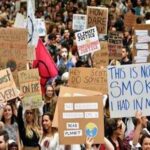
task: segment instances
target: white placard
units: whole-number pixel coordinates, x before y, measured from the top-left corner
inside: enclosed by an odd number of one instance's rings
[[[79,129],[79,123],[73,122],[67,122],[66,128],[69,129]]]
[[[75,14],[73,14],[73,28],[72,26],[73,30],[79,30],[77,31],[85,30],[87,27],[87,15]]]
[[[128,117],[132,117],[135,116],[136,111],[141,111],[142,115],[146,116],[149,115],[150,109],[150,94],[149,96],[150,90],[150,65],[149,63],[145,64],[138,64],[119,66],[112,66],[108,67],[108,72],[107,70],[108,78],[108,82],[109,98],[110,114],[112,118]]]
[[[75,137],[82,136],[82,130],[65,130],[64,133],[64,137]]]
[[[92,110],[95,109],[93,110],[98,109],[98,103],[75,103],[74,105],[74,109],[77,110]]]
[[[94,118],[98,118],[99,117],[99,113],[97,112],[85,112],[85,118],[89,118],[87,119],[91,118],[89,119]]]
[[[98,36],[97,30],[96,27],[91,27],[93,28],[86,29],[86,30],[75,33],[77,45],[78,51],[79,52],[79,56],[82,56],[87,54],[92,53],[96,51],[101,50],[99,41]]]
[[[39,36],[46,36],[46,31],[45,20],[43,19],[36,19],[37,28]]]
[[[148,30],[135,30],[135,35],[140,36],[147,36],[148,34]]]
[[[73,103],[65,103],[64,106],[64,110],[67,110],[65,111],[69,110],[73,110]]]
[[[145,43],[150,42],[150,36],[146,35],[144,36],[137,36],[137,39],[138,43]]]
[[[149,49],[149,47],[148,43],[136,43],[136,49],[140,49],[147,50]]]
[[[17,14],[15,20],[14,27],[17,28],[26,28],[26,20],[24,16],[22,14],[18,13]]]
[[[67,113],[63,113],[63,119],[71,119],[84,118],[84,113],[82,112],[69,112]]]

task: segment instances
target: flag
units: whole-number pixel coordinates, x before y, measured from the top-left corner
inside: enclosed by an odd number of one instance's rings
[[[36,50],[36,59],[33,63],[33,68],[38,68],[41,79],[40,84],[41,82],[42,91],[43,95],[45,92],[45,87],[46,83],[48,80],[48,79],[56,77],[58,74],[58,70],[54,61],[50,54],[44,45],[41,39],[39,39],[38,42]]]
[[[38,35],[38,30],[36,26],[36,21],[33,8],[31,0],[28,0],[27,11],[27,22],[28,36],[28,44],[32,46],[36,46],[35,47],[37,46],[38,38],[39,38]]]

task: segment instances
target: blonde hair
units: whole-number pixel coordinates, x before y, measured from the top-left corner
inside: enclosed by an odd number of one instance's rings
[[[28,138],[32,138],[33,136],[34,131],[36,135],[38,138],[40,135],[39,127],[38,122],[38,112],[39,114],[38,109],[32,109],[33,115],[33,122],[32,126],[27,123],[26,119],[25,120],[25,125],[26,135]],[[26,113],[26,112],[25,110],[24,118],[26,118]]]

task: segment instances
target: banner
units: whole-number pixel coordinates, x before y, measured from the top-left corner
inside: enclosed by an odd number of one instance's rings
[[[91,27],[96,26],[99,34],[107,34],[107,30],[108,18],[108,8],[101,7],[97,7],[89,6],[87,8],[87,17],[88,27]]]
[[[75,14],[73,14],[73,28],[72,26],[73,30],[82,31],[80,30],[85,30],[87,27],[87,15]]]
[[[101,50],[96,52],[95,51],[92,57],[93,63],[93,67],[97,68],[101,68],[102,66],[106,67],[109,63],[109,59],[108,46],[108,42],[104,41],[102,41],[100,42],[101,48]]]
[[[10,69],[3,69],[5,70],[0,70],[0,107],[2,107],[2,105],[8,101],[13,99],[17,97],[18,95],[17,96],[16,86],[11,73]]]
[[[79,56],[81,56],[97,51],[101,49],[100,46],[100,45],[99,41],[96,27],[91,27],[93,28],[86,29],[86,30],[75,33],[77,45],[78,50],[79,54]]]
[[[80,88],[94,91],[98,91],[102,93],[102,94],[106,94],[107,92],[107,76],[106,71],[105,69],[89,68],[84,68],[80,67],[82,68],[72,68],[69,73],[69,78],[68,85],[71,87]]]
[[[38,71],[38,69],[29,69],[31,70],[27,70],[18,72],[19,81],[20,85],[20,91],[25,94],[25,96],[23,100],[23,104],[25,109],[29,109],[38,108],[42,106],[42,97],[40,83],[40,79]]]
[[[101,93],[99,92],[82,89],[69,87],[67,87],[61,86],[60,88],[59,97],[68,97],[83,96],[90,96],[97,95],[101,95]],[[58,108],[58,104],[57,102],[55,111],[54,115],[53,124],[52,122],[53,127],[57,127],[58,129],[58,115],[59,117],[58,111],[59,113]]]
[[[135,64],[133,65],[113,66],[108,67],[107,73],[108,75],[108,82],[109,100],[110,112],[111,118],[131,117],[135,116],[136,111],[141,111],[143,116],[149,116],[150,106],[150,95],[149,97],[150,89],[150,64]]]
[[[116,32],[110,32],[108,38],[108,42],[109,56],[110,59],[121,59],[122,55],[123,40],[123,36],[122,33]]]
[[[85,143],[86,137],[93,137],[94,139],[94,143],[103,143],[104,141],[104,124],[103,107],[102,96],[88,96],[90,97],[84,96],[86,97],[59,97],[58,102],[59,115],[59,121],[57,122],[62,123],[60,124],[58,129],[60,134],[60,144],[65,144],[63,145],[70,144],[81,144]]]
[[[26,68],[27,49],[27,31],[26,29],[12,28],[0,28],[0,67],[4,69],[4,68],[11,67],[11,68],[13,71],[17,70],[21,70]]]

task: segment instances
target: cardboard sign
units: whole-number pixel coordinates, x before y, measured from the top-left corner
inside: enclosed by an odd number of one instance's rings
[[[150,99],[149,95],[150,91],[150,64],[136,64],[132,65],[114,66],[109,66],[107,72],[108,76],[108,84],[110,111],[111,118],[130,117],[136,116],[135,115],[136,111],[138,111],[142,112],[142,115],[147,116],[149,116],[150,106]]]
[[[20,86],[20,91],[25,94],[25,96],[23,100],[23,104],[26,109],[38,108],[42,106],[42,99],[40,83],[40,79],[38,71],[38,69],[32,69],[30,70],[20,71],[18,74]]]
[[[46,36],[46,30],[45,21],[42,19],[36,19],[37,27],[38,32],[39,36]]]
[[[17,97],[18,96],[16,90],[16,86],[12,76],[12,74],[10,70],[11,69],[3,69],[5,70],[0,70],[0,105],[3,104],[9,100],[11,100]]]
[[[75,14],[73,14],[73,25],[72,23],[73,27],[72,25],[73,30],[82,31],[80,30],[85,30],[87,27],[87,15]]]
[[[26,65],[27,51],[27,31],[26,29],[10,28],[0,28],[0,62],[0,66],[3,68],[5,68],[10,65],[13,66],[13,70],[21,70],[25,69]]]
[[[97,29],[99,34],[107,34],[107,30],[108,18],[108,8],[100,7],[94,7],[88,6],[87,9],[87,13],[88,19],[87,17],[88,22],[87,20],[88,24],[88,27],[91,27],[96,25]]]
[[[91,27],[93,28],[86,29],[86,30],[75,33],[77,45],[78,50],[79,54],[79,56],[81,56],[97,51],[101,49],[100,47],[100,43],[99,43],[97,31],[96,27]]]
[[[94,91],[98,91],[102,93],[102,94],[106,94],[107,92],[107,76],[106,71],[105,69],[89,68],[84,68],[80,67],[82,68],[74,68],[70,70],[69,75],[69,79],[68,83],[70,87],[80,88]]]
[[[124,22],[126,27],[131,27],[135,25],[136,23],[137,16],[130,12],[129,12],[125,14]]]
[[[32,61],[35,60],[35,47],[30,45],[29,47],[28,45],[27,52],[27,59],[28,61]]]
[[[108,45],[109,53],[109,58],[112,59],[121,59],[122,55],[123,40],[123,36],[122,33],[116,32],[110,32],[109,35],[108,43],[109,41]]]
[[[133,54],[135,63],[144,63],[149,62],[149,61],[148,57],[149,59],[150,43],[150,25],[142,24],[138,25],[136,25],[135,28],[134,45],[134,49]]]
[[[108,65],[109,61],[108,45],[108,42],[104,41],[101,41],[100,43],[101,45],[101,50],[96,52],[95,51],[92,57],[93,63],[93,67],[97,68],[101,68],[103,65],[104,67]]]
[[[62,86],[60,88],[59,97],[68,97],[83,96],[88,96],[99,95],[103,95],[99,92],[93,91],[82,89],[74,88],[70,87],[66,87]],[[59,117],[58,111],[59,113],[58,108],[58,104],[57,102],[56,107],[53,120],[53,127],[57,127],[58,129],[58,115]]]
[[[63,97],[59,97],[58,101],[59,117],[59,123],[61,123],[58,128],[60,137],[60,144],[84,144],[86,139],[86,137],[93,137],[94,139],[94,143],[103,143],[104,141],[104,128],[103,109],[102,96],[90,96],[88,97]]]

